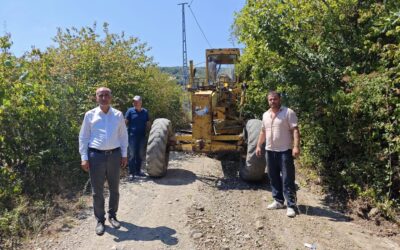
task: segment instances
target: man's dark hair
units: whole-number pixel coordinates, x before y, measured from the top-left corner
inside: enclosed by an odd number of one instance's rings
[[[274,90],[272,90],[268,92],[267,97],[268,99],[268,96],[271,96],[269,95],[274,96],[279,96],[277,97],[281,98],[281,94],[278,92]]]

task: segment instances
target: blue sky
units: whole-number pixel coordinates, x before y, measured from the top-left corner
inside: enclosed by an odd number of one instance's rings
[[[63,28],[90,26],[96,21],[99,33],[104,22],[109,23],[109,30],[113,33],[119,33],[124,31],[127,36],[138,37],[141,42],[146,42],[151,49],[148,55],[153,56],[155,61],[161,66],[182,66],[182,30],[181,7],[176,4],[186,1],[167,0],[58,0],[0,0],[0,18],[1,24],[0,28],[1,34],[10,33],[13,41],[12,52],[19,57],[33,46],[40,49],[44,49],[53,44],[52,39],[55,35],[58,27]],[[206,36],[213,48],[234,47],[241,47],[235,40],[232,44],[231,33],[231,26],[234,20],[234,12],[239,12],[247,0],[187,0]],[[188,60],[193,59],[195,64],[204,61],[205,49],[210,48],[198,27],[190,10],[186,6],[186,28]]]

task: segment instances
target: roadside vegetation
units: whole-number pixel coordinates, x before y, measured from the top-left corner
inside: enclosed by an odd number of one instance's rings
[[[247,0],[246,5],[236,16],[233,26],[233,34],[245,46],[238,69],[249,84],[243,114],[248,118],[259,118],[267,108],[265,94],[272,88],[283,93],[285,104],[293,108],[299,116],[302,142],[301,168],[311,172],[310,178],[345,205],[354,200],[361,200],[365,206],[362,210],[366,219],[372,207],[377,207],[385,218],[398,222],[400,198],[400,2],[396,0],[379,1],[341,0],[286,1],[272,0]],[[177,128],[185,124],[182,101],[186,98],[177,82],[179,70],[173,67],[160,69],[148,54],[149,47],[137,38],[109,32],[105,23],[99,33],[96,26],[59,30],[54,39],[54,45],[43,50],[33,48],[18,58],[10,52],[12,35],[0,36],[0,243],[27,236],[42,229],[50,217],[62,212],[55,201],[60,195],[75,196],[84,186],[88,176],[80,168],[80,159],[78,151],[78,133],[85,111],[95,107],[95,88],[108,85],[113,91],[114,107],[124,112],[131,106],[131,98],[141,94],[152,118],[168,117]]]
[[[58,194],[71,195],[82,189],[88,177],[80,168],[80,157],[78,151],[78,133],[85,112],[95,107],[95,89],[100,86],[108,86],[113,90],[113,106],[124,112],[131,106],[133,95],[143,96],[145,107],[149,109],[152,117],[167,117],[177,126],[182,125],[181,87],[167,74],[160,72],[154,61],[147,55],[148,47],[137,38],[109,32],[108,25],[104,23],[101,33],[97,31],[96,25],[79,29],[75,28],[60,30],[54,39],[55,45],[42,51],[34,48],[18,58],[11,53],[12,39],[10,35],[0,36],[0,234],[3,241],[26,236],[31,232],[36,232],[43,228],[51,215],[61,212],[53,201]]]
[[[283,93],[287,105],[293,108],[298,113],[302,137],[302,155],[300,162],[302,168],[307,168],[313,172],[314,179],[320,183],[332,194],[345,204],[348,200],[360,199],[365,205],[362,212],[366,217],[372,207],[378,207],[386,218],[396,220],[396,214],[399,210],[400,198],[400,169],[399,165],[400,141],[400,2],[395,0],[381,1],[339,0],[308,1],[248,0],[244,8],[237,14],[234,25],[234,32],[240,42],[245,45],[239,68],[241,72],[251,84],[247,94],[248,102],[244,108],[248,118],[260,118],[267,105],[265,95],[268,90],[275,89]]]

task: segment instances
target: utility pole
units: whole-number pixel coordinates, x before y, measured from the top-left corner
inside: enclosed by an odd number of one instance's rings
[[[182,43],[183,57],[182,74],[182,78],[184,86],[186,86],[188,81],[188,74],[187,55],[186,37],[185,18],[185,5],[189,4],[186,2],[185,2],[183,3],[177,4],[182,6]]]

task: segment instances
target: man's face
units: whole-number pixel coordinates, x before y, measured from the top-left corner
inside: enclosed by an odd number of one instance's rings
[[[135,108],[136,109],[141,109],[142,105],[142,101],[133,101],[133,105]]]
[[[268,95],[268,103],[271,109],[272,108],[279,108],[281,105],[281,101],[279,96],[277,95]]]
[[[97,90],[96,95],[96,100],[99,105],[103,106],[107,106],[111,104],[112,97],[111,94],[110,90],[105,88],[101,88]]]

